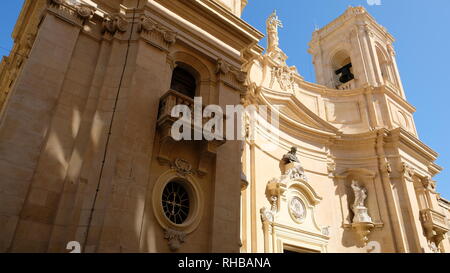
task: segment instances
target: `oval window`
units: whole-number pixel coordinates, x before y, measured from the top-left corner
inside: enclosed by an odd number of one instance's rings
[[[189,216],[190,210],[190,198],[188,190],[185,187],[182,182],[174,181],[168,183],[164,189],[162,199],[162,204],[165,216],[173,223],[179,225],[185,223]]]

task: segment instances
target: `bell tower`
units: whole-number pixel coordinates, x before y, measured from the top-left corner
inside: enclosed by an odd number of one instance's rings
[[[317,83],[339,90],[348,90],[368,86],[376,87],[383,86],[388,86],[396,93],[403,98],[405,98],[403,88],[397,66],[393,46],[394,38],[389,34],[385,28],[378,24],[372,16],[362,7],[349,7],[342,15],[323,28],[315,31],[310,46],[309,53],[312,54],[315,67]]]

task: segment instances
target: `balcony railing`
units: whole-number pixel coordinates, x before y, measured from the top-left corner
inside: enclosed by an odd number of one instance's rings
[[[428,226],[434,229],[445,230],[443,231],[448,231],[449,229],[447,221],[446,216],[442,214],[431,209],[425,209],[420,212],[421,216],[421,220],[424,225],[424,226]]]
[[[425,234],[428,240],[434,242],[438,247],[440,243],[444,238],[445,234],[449,231],[448,220],[444,214],[438,212],[431,209],[425,209],[420,211],[420,219],[425,232]]]
[[[173,90],[170,90],[162,96],[160,100],[158,118],[158,127],[165,129],[166,135],[170,133],[170,127],[181,118],[171,116],[173,108],[178,105],[186,105],[190,109],[191,115],[191,120],[190,124],[193,131],[201,132],[202,134],[211,132],[205,132],[203,127],[211,118],[207,118],[203,117],[203,113],[206,105],[202,105],[201,114],[202,112],[201,124],[197,124],[194,120],[195,107],[193,99],[178,92]],[[225,135],[226,129],[226,116],[224,113],[223,120],[223,135]],[[215,139],[221,141],[223,140],[217,139]],[[194,136],[192,134],[192,139]]]
[[[355,82],[356,81],[353,80],[349,81],[349,82],[338,85],[337,88],[339,90],[350,90],[355,88],[356,87]]]

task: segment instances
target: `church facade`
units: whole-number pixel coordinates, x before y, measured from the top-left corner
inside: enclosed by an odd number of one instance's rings
[[[334,21],[313,33],[310,49],[316,73],[316,84],[305,81],[296,67],[288,67],[278,36],[283,23],[274,12],[267,20],[267,49],[257,44],[265,36],[240,18],[247,0],[151,0],[26,0],[13,33],[14,50],[0,63],[0,252],[69,252],[68,245],[79,245],[81,252],[212,252],[247,253],[372,252],[417,253],[450,252],[449,225],[450,203],[439,195],[433,177],[443,169],[435,164],[438,154],[420,141],[412,116],[416,109],[408,103],[396,62],[393,37],[362,7],[350,7]],[[247,115],[235,126],[244,128],[242,139],[216,137],[208,138],[202,125],[208,122],[207,105],[267,108],[271,117]],[[196,139],[174,140],[173,127],[180,119],[173,113],[177,105],[191,113],[188,130]],[[232,118],[224,113],[223,121]]]

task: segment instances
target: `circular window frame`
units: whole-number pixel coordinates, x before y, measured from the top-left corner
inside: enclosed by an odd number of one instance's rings
[[[308,216],[308,203],[300,196],[296,194],[294,194],[290,196],[288,200],[288,211],[293,221],[299,224],[303,224],[306,220]],[[291,205],[292,200],[295,200],[293,199],[298,199],[300,202],[304,210],[304,214],[302,218],[297,218],[294,214]]]
[[[204,205],[203,193],[199,184],[192,175],[181,176],[175,171],[171,170],[161,175],[157,180],[154,187],[152,195],[153,212],[159,224],[165,229],[171,229],[187,233],[191,233],[196,230],[199,225],[202,218]],[[176,182],[181,184],[189,194],[190,203],[189,214],[186,220],[181,224],[177,224],[173,222],[167,217],[162,204],[163,191],[170,182]]]

